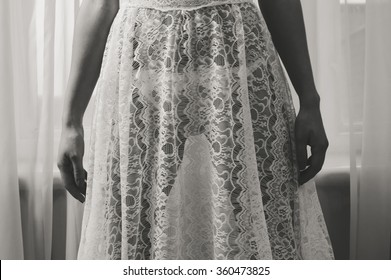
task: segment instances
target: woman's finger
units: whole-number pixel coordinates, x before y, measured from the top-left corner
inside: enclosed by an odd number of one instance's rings
[[[307,153],[307,142],[304,138],[298,137],[296,139],[296,153],[298,165],[300,170],[301,170],[305,169],[307,161],[308,154]]]
[[[74,175],[73,168],[71,164],[61,164],[63,165],[59,165],[60,172],[63,183],[66,190],[76,199],[83,203],[85,199],[79,189],[76,185],[76,183],[74,179]]]
[[[314,178],[317,173],[321,170],[325,159],[325,151],[324,151],[320,149],[312,149],[311,148],[312,154],[309,161],[308,160],[309,165],[306,169],[300,172],[299,183],[301,185],[307,182],[313,178]]]
[[[84,168],[84,178],[85,184],[83,184],[83,186],[81,190],[82,194],[85,196],[86,196],[87,180],[88,174],[86,170]]]
[[[82,157],[80,156],[75,156],[71,158],[71,159],[73,170],[74,180],[78,189],[82,195],[83,194],[85,197],[86,189],[86,172],[83,167]]]

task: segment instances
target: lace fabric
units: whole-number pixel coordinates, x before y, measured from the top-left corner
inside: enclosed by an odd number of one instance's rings
[[[96,90],[97,98],[91,143],[91,153],[79,259],[292,259],[311,258],[332,259],[333,254],[314,185],[298,186],[293,130],[295,115],[289,90],[280,62],[260,10],[252,2],[226,3],[230,1],[183,1],[198,3],[221,2],[225,4],[200,7],[196,9],[178,9],[162,10],[128,5],[122,6],[112,25],[104,55],[101,73]],[[168,5],[178,1],[159,1]]]
[[[145,8],[150,8],[164,10],[174,10],[178,9],[183,10],[183,9],[188,10],[211,6],[216,5],[246,3],[244,2],[253,3],[258,5],[257,0],[122,0],[121,4],[128,5],[132,7]]]

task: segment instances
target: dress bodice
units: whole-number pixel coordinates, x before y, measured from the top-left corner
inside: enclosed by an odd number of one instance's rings
[[[165,10],[174,9],[193,9],[208,6],[223,4],[229,4],[238,3],[251,2],[257,5],[257,0],[121,0],[121,4],[125,5],[129,5],[134,7],[153,8]]]

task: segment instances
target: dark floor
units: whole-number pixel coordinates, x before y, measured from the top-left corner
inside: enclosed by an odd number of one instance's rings
[[[333,246],[335,257],[338,260],[345,260],[349,259],[350,245],[350,178],[348,170],[327,174],[327,173],[317,177],[316,184],[319,198],[324,216],[328,229],[331,241]]]

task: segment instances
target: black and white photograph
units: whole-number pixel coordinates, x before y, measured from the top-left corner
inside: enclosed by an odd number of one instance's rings
[[[247,266],[261,264],[250,260],[370,260],[383,261],[391,259],[391,0],[0,0],[0,260],[246,260]]]

